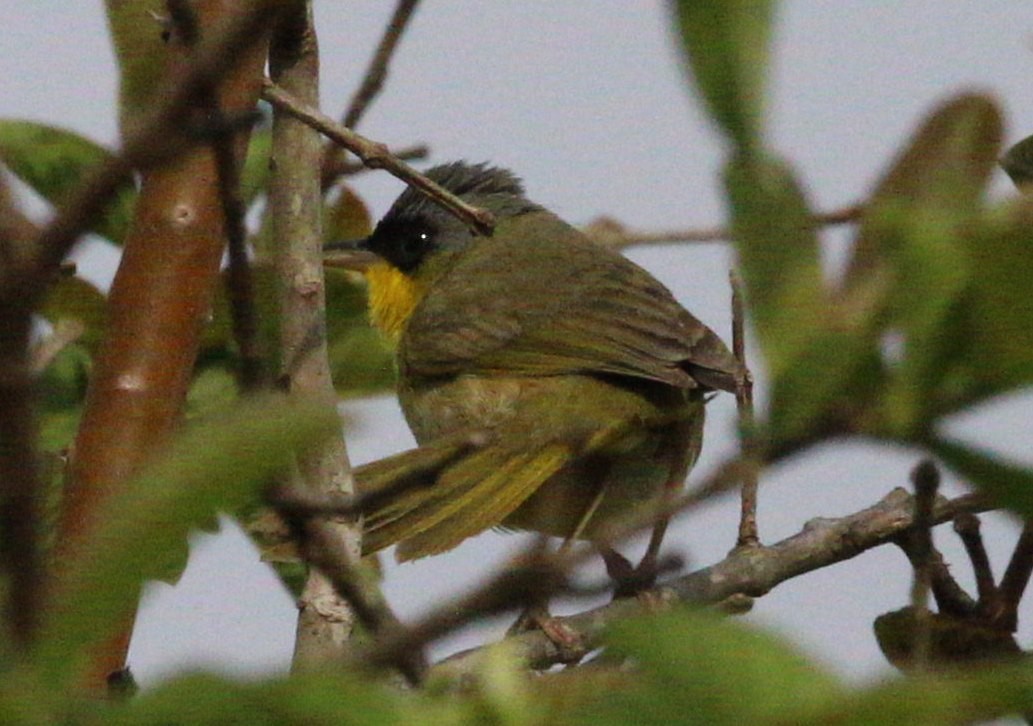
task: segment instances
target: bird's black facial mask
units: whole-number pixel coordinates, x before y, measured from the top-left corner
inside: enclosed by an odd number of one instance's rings
[[[402,271],[409,273],[419,267],[430,253],[440,250],[462,250],[474,240],[475,236],[464,224],[420,192],[410,188],[402,193],[368,239],[365,246]],[[526,199],[520,180],[507,170],[482,164],[455,162],[430,169],[426,176],[474,206],[484,206],[500,219],[540,209],[537,205]]]
[[[403,272],[409,273],[418,267],[425,257],[438,247],[439,228],[430,220],[421,215],[417,217],[386,218],[378,224],[373,234],[366,242],[366,248],[382,257]]]

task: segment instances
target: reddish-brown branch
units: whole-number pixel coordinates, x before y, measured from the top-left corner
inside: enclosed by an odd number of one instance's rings
[[[109,298],[108,335],[97,358],[73,455],[59,530],[59,554],[64,560],[86,542],[98,506],[144,463],[167,438],[179,421],[205,321],[209,313],[226,236],[215,159],[210,148],[193,148],[167,164],[145,172],[132,223]],[[193,62],[188,44],[174,40],[168,45],[167,76],[187,78],[198,63],[219,55],[212,48],[210,34],[233,18],[256,17],[253,3],[242,0],[205,0],[194,5],[203,39]],[[254,108],[260,91],[265,54],[259,27],[245,52],[238,54],[217,89],[218,104],[230,115]],[[123,666],[129,630],[95,656],[92,686],[100,687],[108,673]],[[190,108],[204,111],[205,88],[211,88],[218,66],[197,79],[181,102],[181,122]],[[65,233],[49,240],[44,252],[53,259],[75,238]],[[234,142],[239,159],[246,148],[247,133],[240,132]],[[123,160],[140,158],[129,141]],[[171,127],[172,116],[152,123]]]

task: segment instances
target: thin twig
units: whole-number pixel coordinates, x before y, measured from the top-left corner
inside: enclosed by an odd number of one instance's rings
[[[398,0],[395,9],[379,43],[361,84],[351,100],[343,119],[343,126],[350,128],[355,128],[370,104],[381,90],[386,79],[389,63],[400,39],[418,3],[418,0]]]
[[[742,288],[742,281],[736,270],[731,270],[729,276],[732,293],[732,329],[733,353],[740,364],[742,372],[736,387],[736,398],[739,420],[741,446],[747,457],[756,455],[754,408],[753,403],[753,379],[746,362],[745,345],[745,309]],[[752,546],[759,544],[757,517],[758,474],[756,468],[749,468],[744,474],[741,491],[741,511],[737,547]]]
[[[353,161],[338,155],[333,162],[333,166],[327,173],[332,173],[335,180],[341,177],[352,176],[372,169],[359,161]],[[395,157],[403,161],[414,161],[426,159],[431,151],[426,144],[419,144],[390,151]],[[331,148],[339,148],[334,143]]]
[[[490,235],[495,223],[494,216],[486,210],[470,205],[391,154],[385,144],[368,139],[344,127],[309,104],[301,102],[267,78],[263,91],[263,98],[277,108],[297,118],[346,148],[360,158],[367,166],[383,169],[405,182],[439,204],[468,225],[478,234]]]
[[[930,575],[930,585],[939,613],[963,619],[972,618],[978,614],[981,606],[956,581],[942,555],[937,549],[933,548],[928,564]],[[913,569],[918,563],[912,545],[912,539],[907,532],[897,542],[908,558]]]
[[[628,230],[619,222],[609,217],[602,217],[592,222],[584,228],[585,232],[598,243],[610,247],[620,249],[631,246],[672,244],[725,242],[733,238],[733,231],[728,227],[659,231],[640,231]],[[864,210],[862,205],[856,204],[828,212],[816,214],[811,218],[815,227],[833,226],[855,222],[859,220]]]
[[[360,622],[372,635],[382,638],[390,638],[402,630],[401,624],[371,578],[371,574],[362,570],[342,538],[329,522],[320,518],[301,518],[291,511],[277,510],[287,524],[299,545],[304,561],[321,571],[329,580],[339,595],[351,605]],[[427,667],[421,649],[414,648],[401,653],[387,664],[398,668],[410,685],[417,686],[422,682]],[[289,496],[274,496],[279,501],[288,500]]]
[[[927,458],[916,466],[911,476],[915,491],[914,504],[915,509],[912,544],[913,552],[913,583],[911,591],[911,603],[915,616],[915,628],[912,664],[916,670],[921,671],[929,667],[931,647],[931,627],[929,605],[929,595],[931,587],[931,570],[934,550],[932,538],[932,530],[936,497],[940,482],[940,474],[934,462]]]
[[[978,600],[984,606],[989,606],[997,602],[999,593],[995,581],[991,564],[980,531],[980,520],[976,515],[969,513],[964,513],[956,517],[953,523],[954,530],[961,540],[970,561],[976,583]]]
[[[241,194],[239,169],[230,136],[223,135],[212,145],[219,177],[220,201],[226,221],[228,263],[225,282],[231,316],[233,336],[237,346],[239,358],[238,380],[241,390],[247,392],[258,390],[267,383],[266,366],[259,339],[259,326],[255,295],[255,286],[247,250],[247,233],[245,223],[245,205]]]
[[[361,83],[351,100],[342,121],[343,126],[352,129],[356,127],[370,105],[381,90],[387,77],[389,63],[419,0],[398,0],[395,9],[376,49]],[[324,190],[328,189],[340,175],[343,152],[338,146],[332,145],[324,150],[322,162],[321,183]]]

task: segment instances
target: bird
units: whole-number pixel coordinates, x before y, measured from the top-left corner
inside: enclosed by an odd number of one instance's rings
[[[522,181],[507,168],[459,161],[428,169],[425,176],[470,204],[489,210],[497,219],[492,235],[473,234],[461,220],[413,187],[403,191],[367,239],[329,244],[327,248],[357,250],[368,285],[369,318],[395,348],[398,400],[418,447],[355,469],[357,491],[373,503],[364,518],[363,550],[366,555],[396,544],[396,560],[407,561],[444,552],[486,529],[531,531],[563,540],[601,542],[612,524],[679,491],[701,449],[705,403],[715,391],[735,391],[745,370],[717,335],[676,301],[672,293],[647,271],[612,249],[602,246],[527,196]]]

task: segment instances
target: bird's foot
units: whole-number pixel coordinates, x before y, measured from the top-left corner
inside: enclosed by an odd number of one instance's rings
[[[635,597],[641,600],[646,605],[659,604],[659,598],[653,590],[656,584],[659,571],[655,554],[647,553],[637,566],[633,566],[628,559],[613,549],[605,548],[600,551],[604,561],[608,574],[615,584],[613,599]]]
[[[584,655],[583,641],[581,635],[558,619],[550,614],[546,606],[538,605],[533,605],[526,608],[514,623],[507,631],[507,637],[535,630],[541,631],[557,648],[560,652],[569,656],[565,658],[566,662],[578,662]]]

